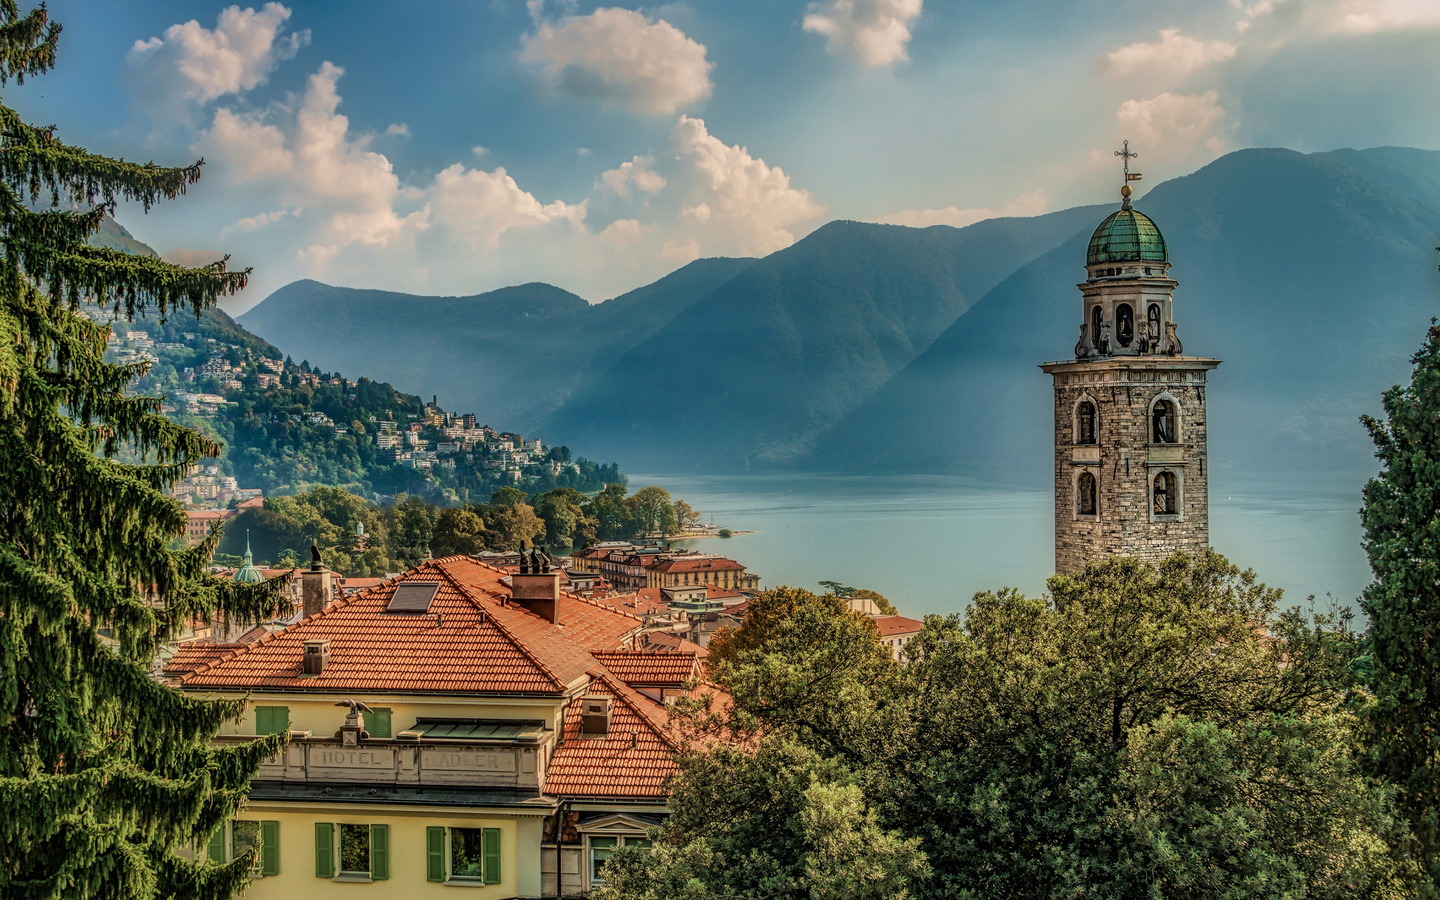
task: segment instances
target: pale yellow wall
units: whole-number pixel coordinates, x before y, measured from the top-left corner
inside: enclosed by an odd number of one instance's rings
[[[390,708],[392,712],[392,735],[412,727],[419,717],[509,719],[543,720],[552,731],[563,710],[562,704],[531,701],[509,702],[492,698],[477,698],[473,701],[444,698],[429,698],[401,695],[331,694],[313,697],[291,694],[271,694],[255,692],[243,718],[237,722],[226,722],[220,734],[255,735],[254,708],[258,706],[288,706],[291,729],[311,731],[314,737],[333,735],[344,723],[347,709],[333,705],[341,697],[357,699],[371,707]]]
[[[503,812],[470,812],[464,809],[419,811],[397,810],[393,808],[344,806],[300,808],[301,804],[255,803],[251,803],[237,818],[249,820],[273,820],[279,822],[279,875],[254,879],[245,894],[246,900],[327,900],[354,900],[432,896],[466,900],[499,900],[503,898],[538,896],[540,866],[539,817],[506,816]],[[435,883],[427,881],[426,827],[431,826],[502,829],[502,883],[492,885]],[[342,824],[388,824],[390,847],[390,878],[368,883],[319,878],[315,875],[315,822]]]

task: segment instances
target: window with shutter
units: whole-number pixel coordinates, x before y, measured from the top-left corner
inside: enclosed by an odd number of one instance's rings
[[[288,730],[289,724],[288,707],[282,706],[271,706],[267,707],[256,707],[255,712],[256,735],[264,735],[278,733]]]
[[[234,860],[253,850],[256,854],[253,861],[253,868],[258,871],[261,861],[259,853],[260,836],[260,822],[251,820],[232,820],[231,825],[231,859]]]
[[[389,879],[388,853],[388,825],[374,823],[371,827],[370,874],[372,879],[377,880]]]
[[[223,821],[210,836],[207,846],[207,858],[212,862],[219,864],[225,863],[225,835],[226,827]]]
[[[316,877],[323,878],[330,878],[334,876],[334,852],[333,823],[315,823],[315,841]]]
[[[390,738],[394,736],[391,729],[392,713],[391,708],[374,708],[370,713],[366,714],[366,729],[370,737],[379,738]]]
[[[498,884],[502,880],[501,869],[501,830],[496,828],[485,828],[483,832],[483,851],[482,882],[486,884]]]
[[[260,824],[261,834],[261,862],[260,875],[265,876],[279,875],[279,822],[271,820],[262,820]]]
[[[427,827],[427,880],[431,882],[442,882],[446,880],[445,861],[445,827]]]

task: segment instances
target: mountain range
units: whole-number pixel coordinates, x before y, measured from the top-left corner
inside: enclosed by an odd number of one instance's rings
[[[1078,290],[1088,236],[1112,206],[1093,206],[1028,218],[991,219],[959,230],[834,222],[763,260],[703,259],[621,297],[594,305],[548,284],[531,284],[469,297],[435,298],[297,282],[275,292],[239,321],[292,355],[331,370],[356,370],[410,390],[441,384],[448,404],[545,432],[634,471],[692,471],[797,468],[819,471],[968,472],[1013,467],[1038,472],[1051,454],[1051,391],[1036,363],[1070,357],[1081,318]],[[1440,240],[1440,153],[1403,147],[1312,153],[1259,148],[1231,153],[1192,174],[1158,185],[1135,204],[1163,229],[1177,281],[1175,317],[1187,353],[1226,361],[1211,377],[1209,430],[1214,464],[1264,469],[1369,467],[1369,447],[1357,416],[1378,410],[1380,391],[1402,379],[1440,295],[1431,252]]]

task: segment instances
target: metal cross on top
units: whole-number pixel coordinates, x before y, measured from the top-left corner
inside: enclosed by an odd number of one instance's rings
[[[1143,176],[1139,173],[1133,174],[1129,172],[1128,164],[1130,159],[1138,158],[1138,153],[1129,150],[1128,139],[1123,142],[1123,146],[1122,150],[1113,152],[1115,156],[1123,158],[1124,181],[1127,183],[1131,181],[1139,181]]]

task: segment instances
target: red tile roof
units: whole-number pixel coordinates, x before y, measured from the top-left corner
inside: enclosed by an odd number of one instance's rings
[[[673,632],[659,631],[651,631],[640,634],[635,640],[635,646],[637,650],[653,652],[681,652],[692,653],[699,659],[704,659],[708,654],[708,649]]]
[[[170,659],[166,663],[162,674],[168,677],[178,677],[192,672],[220,658],[242,644],[236,643],[222,643],[210,641],[193,641],[178,645]]]
[[[719,570],[744,570],[744,566],[733,560],[726,558],[695,558],[679,557],[661,560],[652,567],[656,570],[662,572],[689,572]]]
[[[581,704],[575,701],[567,708],[562,739],[552,755],[546,775],[544,793],[569,797],[657,798],[665,796],[667,779],[679,769],[674,759],[675,745],[663,731],[664,707],[620,684],[602,676],[592,681],[589,694],[612,697],[609,729],[605,737],[580,737]]]
[[[883,637],[890,637],[899,634],[910,634],[917,633],[923,629],[925,622],[897,615],[877,617],[873,620]]]
[[[694,653],[667,651],[619,650],[608,651],[594,650],[591,655],[601,662],[607,670],[631,687],[668,685],[677,686],[699,675],[698,656]]]
[[[462,556],[428,562],[396,578],[335,603],[325,610],[197,669],[183,678],[183,687],[244,690],[369,691],[437,693],[559,693],[597,667],[588,650],[622,648],[642,623],[637,618],[604,605],[562,594],[557,625],[510,600],[510,590],[500,582],[504,572]],[[385,611],[397,583],[408,581],[438,581],[440,586],[426,614],[398,614]],[[322,675],[300,676],[304,640],[329,639],[331,655]]]

